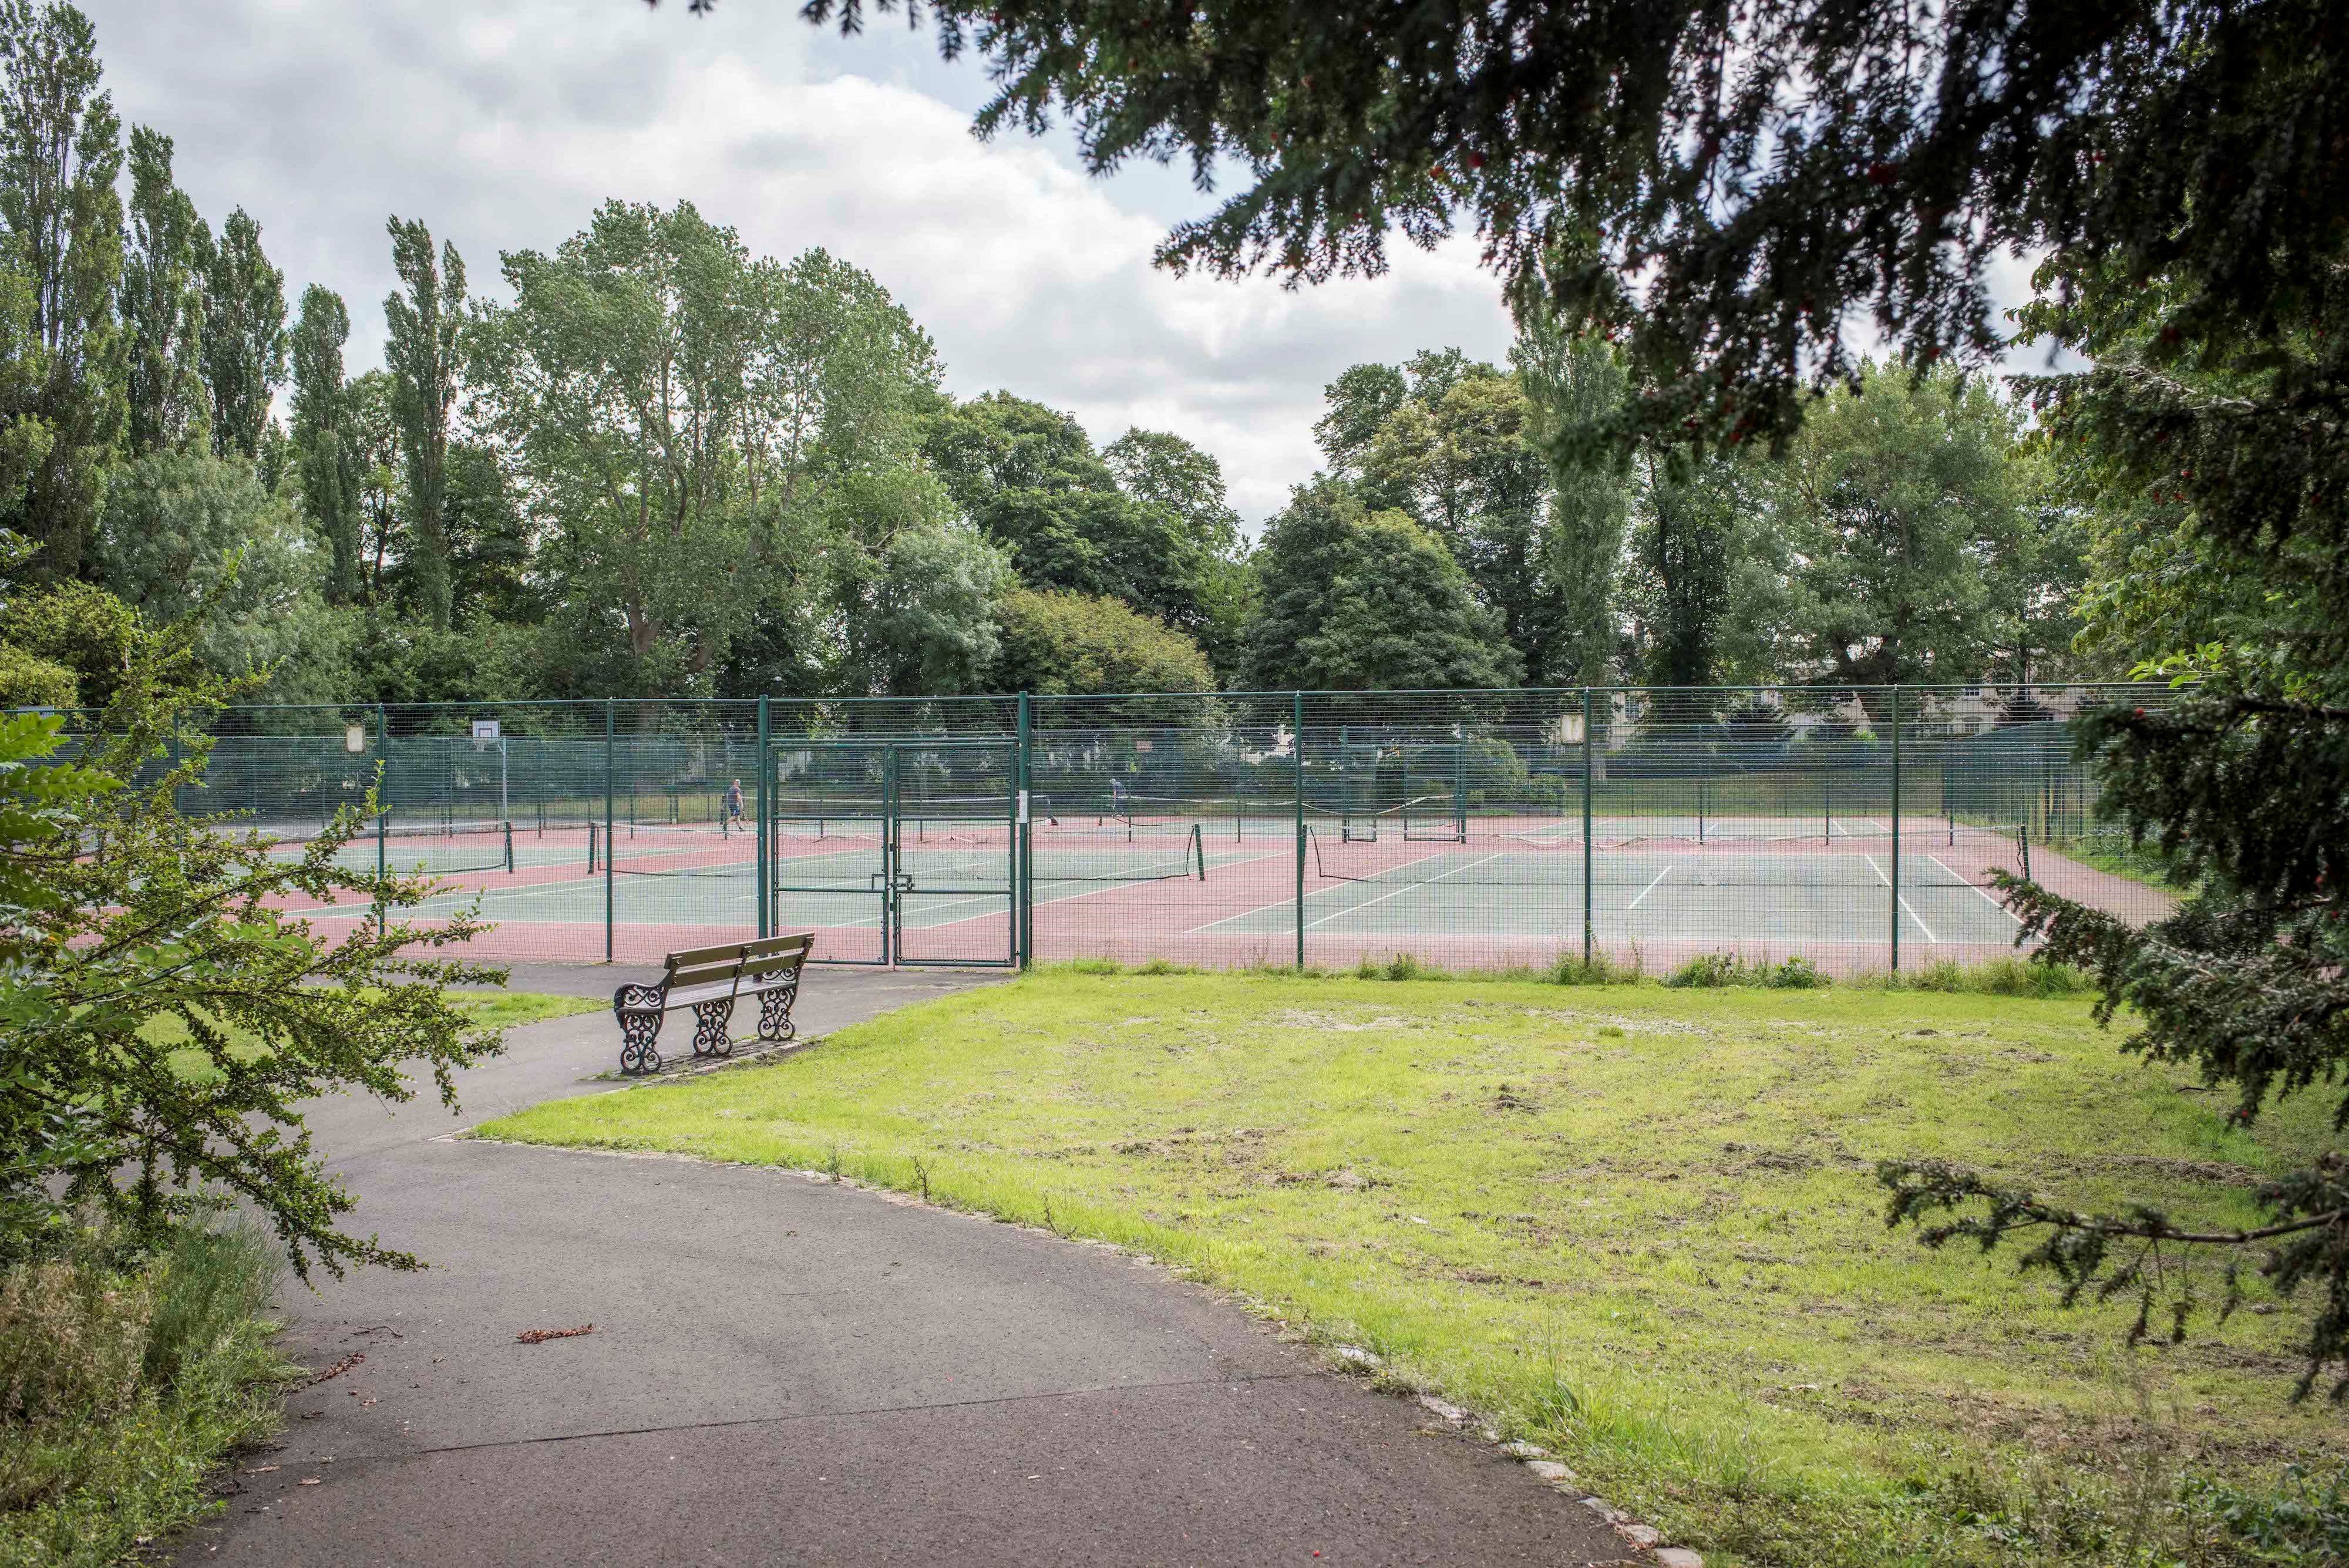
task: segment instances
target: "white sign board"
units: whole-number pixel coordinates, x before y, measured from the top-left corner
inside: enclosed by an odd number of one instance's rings
[[[473,720],[471,723],[471,737],[478,742],[500,739],[500,722],[495,720]]]
[[[346,727],[345,744],[347,753],[355,754],[363,753],[367,749],[367,727],[363,724],[352,724]]]

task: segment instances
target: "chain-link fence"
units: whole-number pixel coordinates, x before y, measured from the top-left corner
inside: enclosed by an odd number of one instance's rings
[[[210,768],[181,805],[298,850],[375,785],[382,806],[342,853],[357,864],[434,873],[448,884],[422,919],[473,902],[495,927],[477,950],[509,961],[655,962],[664,952],[775,931],[815,929],[820,961],[1003,965],[1101,956],[1221,966],[1391,962],[1492,970],[1601,958],[1658,971],[1715,953],[1760,963],[1797,957],[1840,973],[2008,954],[2020,927],[1993,894],[1992,874],[2013,871],[2139,923],[2171,907],[2158,869],[2098,817],[2094,771],[2076,758],[2071,720],[2100,703],[2168,701],[2168,689],[2081,686],[1221,693],[885,700],[544,702],[234,709],[212,725]],[[323,926],[373,915],[347,906],[304,911]]]

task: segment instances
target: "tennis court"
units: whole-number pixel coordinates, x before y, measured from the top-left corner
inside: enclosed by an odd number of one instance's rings
[[[428,923],[470,903],[493,926],[472,948],[486,959],[641,964],[675,950],[802,928],[819,931],[818,961],[1001,965],[1081,958],[1339,967],[1402,956],[1462,970],[1636,955],[1652,970],[1717,951],[1761,961],[1799,956],[1840,973],[2011,953],[2019,925],[1999,903],[1997,877],[2021,874],[2136,923],[2167,911],[2161,889],[2102,871],[2095,769],[2074,754],[2072,717],[2109,701],[2165,701],[2166,690],[2083,689],[1595,690],[466,704],[231,711],[216,726],[207,776],[182,808],[223,813],[304,854],[337,814],[374,809],[335,863],[440,877],[446,888],[409,918]],[[368,909],[313,909],[326,923],[370,918]]]

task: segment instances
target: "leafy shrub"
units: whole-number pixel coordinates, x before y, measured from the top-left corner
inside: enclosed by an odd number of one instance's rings
[[[2334,1564],[2349,1561],[2349,1475],[2338,1472],[2321,1479],[2294,1465],[2276,1488],[2264,1491],[2248,1490],[2205,1477],[2189,1477],[2180,1489],[2179,1514],[2201,1548],[2209,1551],[2209,1562],[2233,1561],[2296,1565]]]
[[[139,1251],[122,1232],[76,1232],[53,1253],[0,1272],[0,1561],[92,1568],[121,1561],[140,1541],[186,1523],[211,1506],[206,1474],[223,1454],[275,1429],[278,1387],[300,1371],[271,1352],[263,1314],[283,1272],[283,1253],[263,1231],[242,1223],[223,1229],[179,1226],[152,1251]]]
[[[1763,987],[1774,989],[1817,989],[1830,984],[1829,979],[1805,957],[1791,957],[1775,965],[1763,961],[1747,961],[1734,953],[1718,952],[1693,957],[1665,979],[1664,985],[1675,988]]]

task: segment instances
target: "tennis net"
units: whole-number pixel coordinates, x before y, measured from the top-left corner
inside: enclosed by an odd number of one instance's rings
[[[591,874],[607,868],[614,875],[683,877],[749,878],[756,875],[756,833],[750,827],[722,820],[713,826],[653,826],[616,823],[608,831],[599,823],[587,825],[587,869]]]
[[[364,826],[336,847],[333,858],[338,868],[371,872],[380,864],[387,870],[410,874],[457,875],[515,870],[512,828],[510,823],[459,824]],[[294,859],[308,853],[310,846],[327,836],[323,829],[305,826],[291,827],[254,826],[232,831],[251,831],[268,842],[273,858]]]

